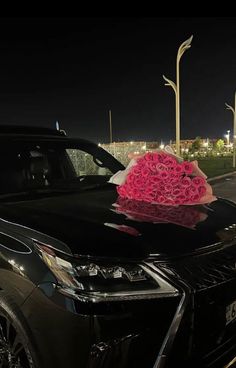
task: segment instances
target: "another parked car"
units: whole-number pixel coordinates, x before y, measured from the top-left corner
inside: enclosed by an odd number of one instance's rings
[[[208,367],[232,367],[236,354],[236,205],[222,198],[206,206],[184,206],[172,207],[152,205],[118,198],[115,186],[107,182],[111,175],[124,168],[116,159],[97,145],[81,139],[68,138],[59,131],[40,128],[12,127],[0,127],[0,367],[23,368],[119,368]]]

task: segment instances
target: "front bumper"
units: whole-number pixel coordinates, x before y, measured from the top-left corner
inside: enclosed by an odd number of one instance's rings
[[[40,368],[65,368],[79,367],[84,368],[153,368],[159,351],[165,338],[167,329],[171,324],[180,300],[179,296],[157,299],[90,304],[86,304],[62,295],[52,284],[43,284],[36,289],[23,305],[23,312],[35,338],[41,357],[41,363]]]
[[[185,279],[186,302],[181,320],[169,350],[167,367],[170,368],[178,366],[184,367],[219,368],[236,366],[234,359],[236,355],[236,318],[228,323],[226,316],[226,311],[227,307],[236,301],[236,244],[230,244],[223,248],[207,254],[201,254],[172,261],[159,263],[155,263],[155,267],[157,267],[170,277],[180,282]]]
[[[235,268],[229,269],[226,263],[236,259],[236,246],[233,254],[227,256],[227,262],[223,258],[223,253],[217,254],[217,257],[205,256],[188,259],[186,265],[184,262],[147,264],[153,272],[160,273],[181,292],[178,296],[157,299],[102,303],[93,304],[78,301],[61,294],[52,284],[43,284],[35,290],[23,305],[23,311],[33,333],[42,358],[41,368],[52,367],[111,368],[172,368],[178,366],[184,367],[213,368],[233,367],[232,363],[236,353],[236,321],[226,327],[225,307],[236,300],[236,281]],[[227,267],[222,271],[222,261]]]

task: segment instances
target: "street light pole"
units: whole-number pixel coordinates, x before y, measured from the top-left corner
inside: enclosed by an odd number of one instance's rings
[[[229,153],[230,141],[230,130],[227,130],[227,150]]]
[[[235,94],[235,99],[234,108],[226,103],[225,102],[226,108],[226,109],[231,110],[233,114],[233,166],[235,169],[236,163],[236,91]]]
[[[165,86],[169,86],[172,87],[175,93],[176,113],[176,151],[179,156],[180,154],[180,77],[179,66],[180,60],[185,51],[191,47],[191,44],[193,37],[192,35],[191,37],[182,43],[179,48],[177,53],[176,62],[176,83],[167,78],[163,75],[163,79],[166,81]]]

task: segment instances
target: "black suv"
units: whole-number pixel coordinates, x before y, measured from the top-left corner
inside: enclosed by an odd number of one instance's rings
[[[108,182],[111,175],[124,167],[111,155],[95,144],[85,140],[68,138],[59,131],[40,128],[0,127],[0,167],[1,171],[0,190],[0,367],[19,368],[65,368],[115,368],[212,367],[233,367],[236,349],[236,206],[231,202],[220,199],[207,206],[186,206],[170,207],[147,204],[119,198],[115,186]]]

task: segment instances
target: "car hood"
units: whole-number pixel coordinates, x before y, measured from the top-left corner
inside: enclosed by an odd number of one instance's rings
[[[14,202],[2,203],[0,207],[0,216],[3,221],[8,221],[19,225],[17,232],[22,228],[27,227],[56,239],[66,244],[74,254],[97,257],[140,259],[162,256],[176,256],[206,249],[217,243],[222,244],[235,238],[234,222],[236,224],[236,206],[232,202],[220,199],[207,206],[183,206],[173,207],[156,205],[128,200],[123,200],[117,196],[115,188],[111,185],[106,188],[90,190],[78,193],[57,195]]]

